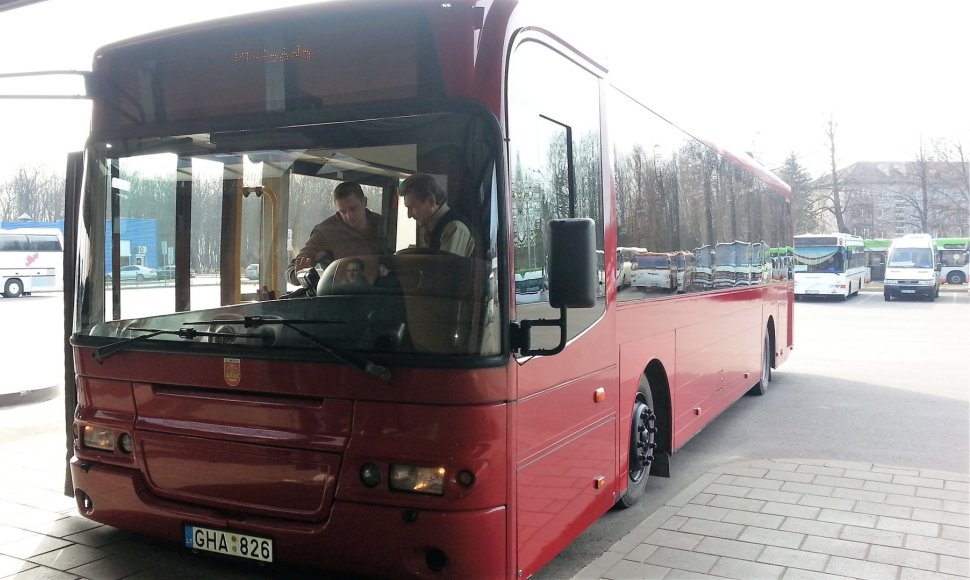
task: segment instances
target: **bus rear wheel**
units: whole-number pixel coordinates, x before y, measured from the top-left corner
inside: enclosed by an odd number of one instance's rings
[[[15,298],[20,296],[23,292],[22,282],[18,279],[8,279],[4,286],[3,296],[9,298]]]
[[[654,452],[657,446],[656,441],[656,416],[649,384],[646,377],[642,375],[634,403],[631,423],[628,480],[626,490],[617,502],[617,506],[624,508],[632,507],[640,498],[643,494],[649,477],[651,465],[654,459]]]
[[[946,279],[948,284],[956,285],[966,283],[965,276],[962,271],[953,271],[948,274]]]
[[[761,377],[758,383],[749,390],[747,394],[753,396],[761,396],[767,393],[768,387],[768,383],[771,379],[771,357],[770,338],[766,332],[764,339],[762,359],[762,365]]]

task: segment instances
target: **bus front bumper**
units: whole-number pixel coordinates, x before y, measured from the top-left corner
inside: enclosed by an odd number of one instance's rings
[[[83,460],[71,459],[71,471],[79,514],[98,522],[184,546],[186,525],[234,532],[272,540],[273,560],[277,564],[306,566],[343,573],[379,577],[426,577],[433,574],[464,578],[494,578],[509,577],[506,553],[506,510],[504,506],[478,510],[448,512],[334,501],[328,519],[322,522],[300,522],[234,513],[157,497],[149,491],[139,471]]]

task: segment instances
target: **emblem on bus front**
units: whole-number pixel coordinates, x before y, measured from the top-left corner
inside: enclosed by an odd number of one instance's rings
[[[241,366],[240,359],[234,358],[224,358],[224,379],[229,386],[236,386],[240,383],[241,377]]]

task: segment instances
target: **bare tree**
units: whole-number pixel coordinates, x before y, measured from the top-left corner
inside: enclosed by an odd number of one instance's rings
[[[837,124],[835,123],[834,116],[830,115],[825,131],[828,140],[830,157],[831,179],[831,188],[829,196],[831,204],[827,209],[832,212],[836,220],[837,228],[839,232],[848,232],[846,226],[844,214],[845,214],[848,199],[843,199],[837,167],[836,154],[836,132]]]
[[[24,164],[17,168],[10,179],[3,185],[0,194],[0,219],[14,220],[26,214],[31,220],[42,221],[51,221],[64,218],[64,177],[51,169],[36,165]]]

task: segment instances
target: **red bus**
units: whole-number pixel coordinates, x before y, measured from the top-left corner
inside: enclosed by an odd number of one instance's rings
[[[792,286],[787,279],[723,288],[700,285],[662,294],[616,292],[617,247],[640,247],[667,254],[742,240],[778,246],[790,244],[789,188],[755,162],[689,136],[612,83],[601,58],[576,48],[590,39],[559,26],[553,13],[515,2],[397,0],[324,3],[199,24],[113,44],[98,50],[88,85],[93,102],[92,131],[84,154],[77,215],[78,279],[73,344],[77,383],[71,474],[79,513],[98,522],[237,559],[309,566],[372,577],[528,578],[613,505],[630,506],[643,494],[650,475],[668,475],[668,457],[747,391],[761,394],[792,346]],[[381,253],[337,256],[288,286],[283,269],[315,224],[333,213],[332,191],[345,180],[362,184],[369,209],[380,215]],[[467,258],[422,247],[397,190],[403,179],[417,172],[434,175],[475,240],[475,253]],[[174,280],[127,285],[117,272],[136,255],[174,265]],[[543,272],[538,293],[516,293],[515,272]],[[350,288],[338,283],[351,260],[371,283]],[[597,251],[604,253],[605,294],[598,296]],[[395,272],[394,285],[379,283],[387,267]]]

